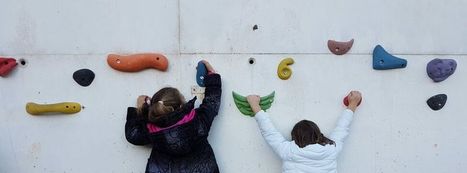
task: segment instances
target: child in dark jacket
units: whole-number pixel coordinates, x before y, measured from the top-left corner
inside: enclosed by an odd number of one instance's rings
[[[215,117],[218,113],[221,99],[221,79],[220,75],[215,73],[213,68],[207,61],[203,61],[206,66],[208,73],[204,79],[205,87],[205,97],[199,108],[194,108],[196,97],[185,103],[185,99],[177,89],[168,87],[160,89],[151,99],[147,96],[139,96],[137,100],[137,108],[129,107],[127,113],[127,121],[125,125],[125,131],[126,139],[131,143],[135,145],[143,145],[152,144],[152,151],[146,167],[146,173],[196,173],[215,173],[219,171],[213,151],[207,139],[212,122]]]

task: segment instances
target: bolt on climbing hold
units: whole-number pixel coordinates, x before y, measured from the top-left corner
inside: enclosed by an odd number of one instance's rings
[[[338,55],[342,55],[346,53],[350,50],[353,45],[354,41],[354,39],[349,40],[351,41],[344,42],[340,42],[332,40],[328,40],[327,46],[328,44],[328,48],[333,54]]]
[[[75,71],[73,74],[73,79],[80,85],[85,87],[90,85],[93,81],[95,77],[95,75],[92,70],[86,69],[82,69]]]
[[[428,76],[435,82],[440,82],[446,79],[454,73],[457,67],[457,62],[453,59],[441,59],[435,58],[428,63],[426,69]]]
[[[286,80],[290,78],[292,74],[292,72],[291,68],[288,66],[294,63],[294,61],[291,57],[283,59],[280,63],[279,63],[277,71],[278,77],[283,80]]]
[[[253,117],[254,115],[254,113],[249,104],[246,98],[246,97],[236,93],[237,92],[232,91],[232,93],[235,105],[242,114]],[[260,100],[260,106],[262,110],[266,110],[270,108],[272,103],[273,103],[275,95],[275,92],[272,92],[272,93],[266,96],[261,97]]]
[[[110,54],[108,55],[107,62],[110,66],[116,70],[122,71],[125,72],[135,72],[143,70],[148,68],[152,68],[157,69],[163,71],[167,70],[168,66],[168,60],[164,55],[155,53],[144,53],[140,54],[122,55]]]
[[[379,45],[378,45],[374,48],[373,53],[373,69],[378,70],[383,70],[401,68],[405,68],[407,65],[407,60],[400,58],[394,56],[385,51],[383,47]]]
[[[59,113],[66,114],[71,114],[76,113],[81,111],[81,106],[79,103],[73,102],[64,102],[52,104],[38,104],[36,103],[30,102],[26,104],[26,110],[29,114],[34,115],[49,114],[53,113],[55,114]]]

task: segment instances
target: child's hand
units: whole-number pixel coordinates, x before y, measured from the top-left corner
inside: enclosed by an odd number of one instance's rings
[[[248,102],[250,105],[250,106],[255,114],[260,111],[261,111],[261,108],[259,104],[260,102],[260,96],[256,95],[250,95],[246,97]]]
[[[348,97],[348,98],[349,103],[348,108],[351,109],[354,113],[355,111],[358,106],[358,105],[362,98],[361,93],[358,91],[351,91],[347,97]]]
[[[140,95],[137,99],[137,108],[142,108],[143,104],[146,103],[146,100],[151,98],[147,97],[149,96],[144,95]]]
[[[208,61],[204,60],[201,61],[205,64],[205,65],[208,72],[215,73],[215,70],[214,69]]]

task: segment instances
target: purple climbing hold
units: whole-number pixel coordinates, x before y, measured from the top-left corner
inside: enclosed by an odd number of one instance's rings
[[[428,63],[426,68],[428,76],[435,82],[440,82],[446,79],[455,72],[457,65],[456,61],[453,59],[441,59],[435,58]]]

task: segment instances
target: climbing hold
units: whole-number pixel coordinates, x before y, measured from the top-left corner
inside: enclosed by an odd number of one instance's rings
[[[15,59],[11,58],[6,58],[0,57],[0,76],[5,77],[17,66],[17,63]]]
[[[168,68],[168,60],[165,56],[161,54],[151,53],[145,53],[141,54],[123,55],[109,54],[107,59],[108,65],[115,69],[120,71],[129,72],[135,72],[143,70],[148,68],[152,68],[164,71]]]
[[[294,61],[293,59],[289,57],[282,60],[279,65],[277,71],[277,73],[280,79],[285,80],[289,79],[292,74],[292,71],[289,66],[290,65],[294,63]]]
[[[85,87],[90,85],[95,77],[95,75],[92,70],[86,69],[81,69],[79,70],[74,72],[73,75],[73,79],[80,85]]]
[[[407,65],[407,60],[400,58],[394,56],[385,51],[383,47],[379,45],[378,45],[374,48],[373,53],[373,69],[378,70],[383,70],[401,68],[405,68]]]
[[[232,92],[232,93],[234,100],[236,106],[242,114],[253,117],[254,115],[254,113],[251,108],[246,98],[246,97],[240,95],[233,91]],[[274,100],[275,92],[272,92],[272,93],[266,96],[261,97],[260,100],[260,106],[262,110],[266,110],[270,108],[272,103]]]
[[[446,79],[455,72],[457,65],[456,61],[453,59],[441,59],[435,58],[428,63],[426,68],[428,76],[435,82],[440,82]]]
[[[51,113],[55,113],[71,114],[75,113],[80,112],[81,108],[81,104],[74,102],[66,102],[51,104],[38,104],[30,102],[26,104],[26,110],[29,114],[33,115],[37,115]]]
[[[344,96],[343,102],[345,106],[348,106],[349,105],[348,96],[346,96],[345,98]],[[359,102],[357,105],[358,106],[361,104],[362,100],[361,98]]]
[[[202,87],[206,86],[204,84],[204,78],[207,74],[207,70],[205,64],[201,61],[199,61],[197,67],[196,80],[198,85]]]
[[[431,97],[426,101],[428,105],[431,109],[436,111],[442,109],[444,106],[447,100],[447,95],[445,94],[439,94]]]
[[[342,55],[348,52],[351,48],[354,42],[354,39],[349,40],[351,41],[345,42],[340,42],[332,40],[328,40],[328,47],[331,52],[336,55]]]
[[[253,27],[253,31],[257,30],[258,29],[258,25],[254,25]]]

